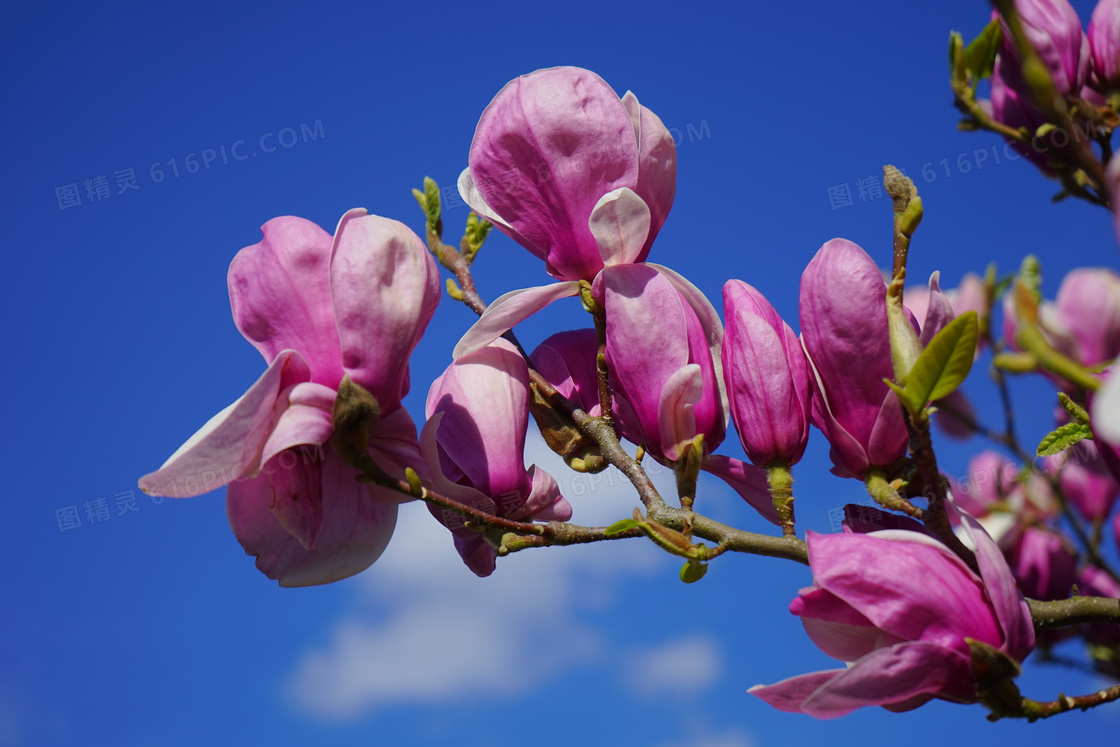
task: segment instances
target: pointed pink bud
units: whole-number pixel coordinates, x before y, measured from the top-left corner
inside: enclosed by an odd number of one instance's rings
[[[1068,0],[1016,0],[1015,5],[1025,35],[1047,69],[1059,94],[1064,95],[1078,94],[1088,77],[1090,41],[1084,35],[1078,14]],[[1000,54],[1005,63],[1007,79],[1017,90],[1025,92],[1019,71],[1021,62],[1007,23],[1003,21],[1003,44]]]
[[[663,124],[630,93],[622,101],[603,79],[589,71],[573,67],[556,67],[524,75],[505,85],[482,114],[470,148],[469,166],[460,179],[460,190],[467,204],[545,262],[549,273],[563,280],[594,279],[608,256],[620,261],[644,261],[671,207],[676,183],[676,156],[673,141]],[[631,192],[613,221],[621,232],[591,225],[601,198],[621,188]],[[605,247],[601,241],[608,235],[614,236]],[[601,225],[605,216],[600,216],[594,222]]]
[[[860,477],[869,466],[887,466],[904,455],[909,439],[898,398],[883,381],[893,377],[886,308],[886,286],[876,264],[860,247],[844,239],[832,239],[821,248],[802,274],[800,296],[800,322],[803,344],[813,377],[812,422],[823,431],[832,446],[831,455],[838,474]]]
[[[722,350],[722,363],[730,402],[731,416],[747,454],[756,465],[765,466],[775,459],[780,459],[792,465],[800,460],[807,442],[810,416],[810,386],[807,362],[798,338],[763,295],[745,282],[730,279],[723,288],[726,327]]]

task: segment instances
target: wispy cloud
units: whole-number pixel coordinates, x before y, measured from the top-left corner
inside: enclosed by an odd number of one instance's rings
[[[625,671],[625,680],[629,690],[642,697],[672,696],[684,693],[697,693],[715,684],[722,674],[721,656],[717,642],[708,636],[698,635],[673,640],[653,648],[633,650],[628,656]]]
[[[610,608],[619,580],[668,568],[666,557],[649,542],[630,540],[570,548],[533,549],[499,560],[497,571],[488,579],[476,579],[460,562],[447,531],[435,522],[421,504],[403,506],[397,530],[385,555],[363,576],[363,600],[334,628],[328,645],[305,652],[288,681],[288,692],[295,706],[316,717],[339,720],[357,717],[373,709],[416,703],[465,702],[528,692],[557,673],[586,665],[608,645],[604,632],[581,620],[588,607]],[[631,486],[617,475],[575,475],[533,434],[525,457],[554,473],[575,509],[575,522],[601,526],[629,516],[637,502]],[[662,682],[683,657],[700,657],[684,667],[686,687],[703,687],[719,674],[714,642],[690,638],[629,659],[645,661],[654,681]],[[654,479],[671,496],[673,478],[667,469],[658,469]]]

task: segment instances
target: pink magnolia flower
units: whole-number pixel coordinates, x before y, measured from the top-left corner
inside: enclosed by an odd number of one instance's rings
[[[723,290],[726,325],[722,346],[722,361],[732,417],[744,448],[753,463],[763,467],[778,458],[792,465],[800,460],[808,440],[810,412],[810,387],[807,361],[798,337],[780,317],[766,298],[753,287],[742,281],[728,280]]]
[[[1035,646],[1030,613],[998,548],[973,519],[964,514],[962,524],[975,547],[979,576],[938,541],[918,532],[902,530],[824,535],[806,533],[814,585],[801,591],[789,608],[799,616],[810,638],[824,653],[848,663],[848,667],[797,676],[769,686],[755,686],[748,691],[780,710],[805,713],[818,718],[836,718],[864,706],[879,705],[893,711],[911,710],[934,698],[963,703],[978,702],[978,693],[967,638],[985,643],[1020,663]]]
[[[1098,446],[1091,440],[1085,439],[1058,455],[1048,458],[1048,467],[1057,474],[1064,493],[1077,510],[1089,521],[1102,522],[1110,515],[1116,499],[1120,494],[1120,486],[1110,474]]]
[[[905,454],[909,439],[898,398],[883,381],[893,378],[886,310],[886,286],[874,261],[860,247],[845,239],[834,239],[824,244],[802,274],[800,294],[800,326],[813,384],[812,421],[829,439],[835,474],[859,477],[871,466],[888,466]]]
[[[1087,34],[1091,50],[1092,75],[1096,86],[1103,91],[1110,90],[1120,84],[1120,0],[1100,0],[1093,10]]]
[[[508,83],[483,112],[470,148],[469,165],[460,178],[460,193],[472,208],[545,262],[550,274],[564,280],[593,279],[608,259],[596,234],[596,214],[602,211],[604,196],[627,193],[616,208],[645,214],[645,231],[625,261],[643,262],[672,205],[676,183],[675,143],[660,120],[628,91],[621,101],[607,83],[591,71],[573,67],[558,67],[529,73]]]
[[[523,521],[567,521],[573,513],[552,476],[535,466],[524,468],[524,449],[529,411],[529,386],[527,365],[514,346],[504,340],[499,340],[454,362],[431,386],[426,403],[427,420],[420,440],[437,492],[496,516]],[[466,528],[460,514],[428,505],[434,516],[452,531],[456,548],[470,570],[484,578],[495,570],[496,551],[479,532]]]
[[[381,555],[391,536],[402,494],[354,479],[357,474],[328,444],[333,432],[332,410],[340,383],[345,375],[375,396],[381,415],[369,428],[369,454],[383,470],[402,479],[406,465],[425,472],[419,452],[415,427],[400,403],[409,386],[407,363],[439,301],[438,271],[422,242],[405,225],[355,209],[341,217],[334,239],[313,223],[296,217],[275,218],[262,226],[263,240],[238,252],[229,269],[229,289],[235,324],[269,363],[268,369],[242,397],[212,418],[155,472],[140,478],[140,487],[152,495],[187,497],[227,484],[227,512],[235,535],[263,573],[289,587],[328,583],[363,571]]]
[[[544,261],[549,273],[564,282],[512,291],[496,299],[454,349],[455,359],[481,348],[540,309],[562,298],[578,295],[580,281],[593,281],[606,268],[643,262],[672,205],[676,181],[676,154],[672,139],[658,118],[628,92],[620,101],[609,86],[595,74],[578,68],[562,67],[533,72],[506,85],[482,115],[471,148],[469,166],[460,177],[459,188],[466,203]]]
[[[1114,366],[1106,371],[1103,386],[1096,393],[1089,393],[1087,402],[1090,412],[1090,422],[1095,442],[1106,467],[1115,480],[1120,481],[1120,370]]]

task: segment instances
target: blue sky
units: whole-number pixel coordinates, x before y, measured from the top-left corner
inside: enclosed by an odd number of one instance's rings
[[[260,241],[259,225],[277,215],[300,215],[332,230],[341,214],[357,205],[423,229],[410,189],[428,175],[449,187],[462,169],[478,114],[507,80],[545,66],[576,65],[595,70],[621,94],[630,88],[679,135],[677,200],[650,258],[677,268],[716,301],[727,277],[748,280],[794,324],[799,273],[823,242],[837,236],[854,240],[887,265],[892,221],[888,199],[858,188],[890,162],[916,177],[927,210],[912,251],[912,278],[940,269],[946,287],[992,260],[1008,271],[1029,251],[1042,258],[1048,292],[1076,265],[1118,265],[1116,240],[1105,212],[1081,203],[1048,204],[1057,186],[1007,154],[996,136],[958,132],[945,68],[948,32],[979,32],[990,11],[977,2],[746,4],[719,3],[417,4],[26,4],[9,8],[0,35],[0,79],[10,103],[0,128],[4,143],[5,368],[8,490],[4,629],[0,650],[0,745],[479,744],[524,733],[541,746],[574,742],[726,747],[830,739],[842,744],[940,744],[945,738],[1047,745],[1073,727],[1087,742],[1117,733],[1118,707],[1039,724],[986,724],[982,708],[935,704],[903,716],[868,710],[828,724],[774,711],[745,693],[748,686],[830,666],[786,608],[809,572],[778,560],[724,556],[698,585],[680,584],[676,564],[643,543],[545,550],[503,561],[492,579],[478,580],[456,560],[446,533],[417,505],[406,506],[393,544],[368,573],[325,588],[282,590],[259,573],[229,532],[222,490],[190,500],[156,502],[136,490],[136,478],[155,468],[208,417],[240,395],[265,367],[231,323],[225,271],[239,248]],[[864,498],[860,484],[827,475],[827,446],[815,431],[797,482],[799,527],[828,532],[827,510]],[[419,419],[425,393],[474,315],[445,299],[412,361],[414,389],[405,404]],[[549,281],[540,263],[503,236],[493,236],[475,266],[483,297]],[[628,516],[635,501],[621,485],[555,470],[582,524]],[[1094,690],[1094,678],[1050,665],[1029,665],[1021,684],[1039,700]],[[1024,443],[1047,431],[1053,394],[1044,383],[1015,381]],[[703,483],[697,506],[723,520],[759,529],[749,509],[717,484]],[[574,301],[535,317],[519,332],[527,345],[587,319]],[[984,420],[999,418],[983,358],[966,387]],[[945,471],[959,475],[977,444],[947,444],[940,453]],[[57,510],[78,507],[82,526],[61,532]],[[109,519],[90,524],[84,506],[104,497]],[[448,236],[467,219],[466,207],[447,209]],[[852,192],[850,206],[829,199],[843,184]],[[531,441],[529,459],[547,460],[542,445]],[[1074,3],[1086,23],[1092,3]],[[722,451],[741,456],[733,437]]]

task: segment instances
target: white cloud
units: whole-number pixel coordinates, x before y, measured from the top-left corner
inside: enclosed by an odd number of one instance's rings
[[[488,579],[474,578],[455,553],[449,533],[432,518],[423,504],[404,505],[392,543],[380,560],[362,576],[360,607],[337,623],[326,646],[306,651],[288,680],[288,694],[295,705],[313,716],[335,720],[357,717],[370,710],[410,703],[466,702],[525,692],[558,672],[588,664],[607,645],[602,633],[580,621],[580,612],[592,607],[611,607],[619,578],[670,568],[665,555],[650,543],[638,538],[583,546],[533,549],[499,560],[496,572]],[[604,525],[630,516],[639,502],[632,488],[613,468],[599,475],[576,475],[531,431],[525,462],[538,464],[555,476],[575,510],[573,521],[586,525]],[[673,480],[670,470],[660,468],[654,481],[671,495]],[[699,670],[710,679],[712,664],[702,662]],[[711,645],[691,651],[711,658]]]
[[[684,742],[664,743],[661,747],[753,747],[754,743],[747,731],[740,729],[733,729],[719,734],[705,731],[699,732]]]
[[[699,692],[715,684],[722,674],[721,657],[717,643],[711,637],[698,635],[680,638],[652,648],[635,650],[628,656],[625,670],[626,684],[632,692],[644,697],[669,696]]]

